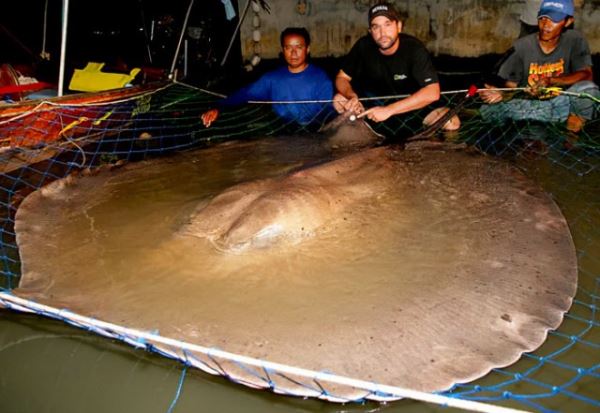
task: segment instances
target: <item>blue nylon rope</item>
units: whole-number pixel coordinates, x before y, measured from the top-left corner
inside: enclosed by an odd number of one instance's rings
[[[183,386],[184,380],[186,376],[188,365],[184,364],[179,380],[176,392],[175,391],[175,396],[170,405],[167,411],[167,413],[172,413],[180,397]]]

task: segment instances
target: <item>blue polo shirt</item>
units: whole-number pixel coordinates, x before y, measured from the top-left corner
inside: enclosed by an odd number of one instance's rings
[[[323,100],[331,100],[333,96],[333,86],[332,82],[324,71],[313,64],[309,64],[305,70],[299,73],[291,73],[286,66],[281,67],[265,74],[255,82],[239,90],[220,102],[221,107],[242,105],[250,101],[282,101],[289,102]],[[321,102],[317,103],[276,103],[272,105],[272,109],[279,117],[305,125],[315,121],[322,120],[325,115],[331,111],[332,107],[331,102]]]

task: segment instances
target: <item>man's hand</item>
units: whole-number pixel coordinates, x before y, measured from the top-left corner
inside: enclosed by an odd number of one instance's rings
[[[535,97],[542,99],[546,99],[555,97],[560,94],[560,89],[555,88],[553,83],[554,78],[548,77],[540,77],[535,83],[530,85],[526,90],[529,94]]]
[[[503,99],[503,95],[501,91],[497,90],[493,90],[493,86],[485,84],[486,89],[480,90],[478,92],[480,96],[483,101],[489,104],[493,104],[501,102]]]
[[[387,120],[392,114],[388,107],[384,106],[377,106],[369,109],[361,113],[357,117],[359,118],[366,117],[371,120],[377,122],[381,122]]]
[[[364,111],[364,108],[361,102],[359,101],[358,96],[355,96],[350,99],[347,98],[341,94],[337,93],[334,97],[333,102],[334,109],[339,113],[349,112],[358,114]]]
[[[210,127],[213,122],[216,121],[219,115],[219,110],[217,109],[211,109],[201,115],[201,119],[205,127]]]
[[[528,88],[526,90],[527,93],[531,95],[536,97],[541,95],[542,93],[543,95],[543,90],[548,84],[548,78],[542,77],[540,77],[535,81],[529,84]]]

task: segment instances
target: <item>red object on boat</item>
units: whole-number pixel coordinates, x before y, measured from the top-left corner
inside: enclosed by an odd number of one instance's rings
[[[4,95],[8,95],[8,97],[14,101],[18,101],[22,99],[22,94],[17,90],[10,92],[1,93],[3,88],[9,88],[19,86],[18,74],[12,66],[8,64],[2,64],[0,67],[0,101]]]
[[[64,139],[76,139],[106,129],[106,125],[111,122],[123,122],[132,118],[133,114],[127,111],[117,110],[110,103],[132,98],[145,94],[166,85],[162,82],[132,87],[112,90],[104,92],[84,93],[54,98],[44,101],[26,101],[14,104],[0,105],[0,147],[22,148],[33,147],[44,145]]]
[[[44,82],[36,82],[22,85],[0,86],[0,96],[8,95],[16,93],[25,92],[35,91],[54,87],[52,84]]]

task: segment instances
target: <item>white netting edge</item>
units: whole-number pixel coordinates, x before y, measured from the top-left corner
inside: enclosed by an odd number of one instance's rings
[[[210,374],[223,376],[234,382],[253,388],[267,389],[279,394],[316,398],[339,403],[366,400],[382,402],[397,400],[403,398],[473,411],[491,413],[515,413],[524,411],[495,405],[392,386],[365,381],[323,372],[314,371],[258,359],[163,337],[155,333],[132,329],[80,315],[65,309],[58,309],[18,297],[8,292],[0,291],[0,307],[16,311],[35,314],[62,321],[108,338],[117,339],[137,348],[155,352],[169,358],[176,359],[189,366],[195,367]],[[350,388],[356,390],[357,398],[340,397],[328,390],[329,386]]]

